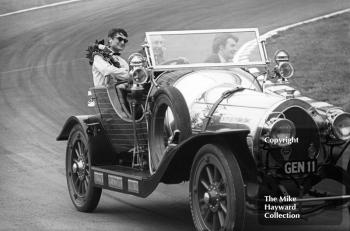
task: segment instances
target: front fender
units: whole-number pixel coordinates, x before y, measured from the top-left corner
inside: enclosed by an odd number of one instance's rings
[[[81,115],[77,116],[72,116],[68,118],[64,125],[62,130],[59,135],[56,139],[57,141],[68,140],[71,131],[74,126],[78,124],[82,126],[83,129],[88,140],[89,152],[91,153],[92,161],[91,159],[92,165],[109,165],[112,163],[116,163],[117,155],[110,142],[107,135],[100,122],[100,117],[97,115]]]
[[[235,156],[239,164],[242,175],[246,188],[248,197],[252,197],[256,196],[258,191],[257,168],[254,158],[248,147],[247,142],[248,129],[222,129],[224,130],[210,131],[197,134],[192,136],[179,145],[171,161],[168,165],[162,178],[161,181],[165,183],[178,183],[189,180],[191,167],[195,156],[198,150],[204,145],[210,143],[218,143],[227,146]]]

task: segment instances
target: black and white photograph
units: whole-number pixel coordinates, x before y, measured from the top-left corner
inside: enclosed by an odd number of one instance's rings
[[[350,231],[350,0],[187,0],[0,0],[0,230],[36,230],[191,231],[329,231]]]

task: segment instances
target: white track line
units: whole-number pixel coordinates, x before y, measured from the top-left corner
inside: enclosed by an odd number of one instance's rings
[[[56,3],[44,5],[36,7],[29,8],[17,11],[7,13],[3,14],[0,15],[0,17],[3,17],[12,15],[26,12],[35,10],[44,8],[53,7],[55,6],[67,4],[80,1],[82,0],[66,0],[68,1],[64,1]]]
[[[79,62],[83,60],[86,60],[86,58],[76,58],[78,59],[73,59],[69,61],[57,62],[58,63],[48,64],[44,64],[35,66],[31,66],[22,68],[14,69],[6,71],[0,72],[1,75],[4,74],[8,74],[18,72],[30,71],[31,70],[43,68],[59,65],[71,64],[71,63],[75,62]],[[5,76],[0,76],[0,80],[2,77],[6,77]]]
[[[348,12],[350,12],[350,8],[346,9],[338,11],[325,15],[313,18],[296,23],[281,27],[278,28],[270,31],[260,36],[261,39],[265,40],[277,34],[278,34],[278,32],[284,31],[301,25],[306,24],[317,21],[335,16],[341,14]]]

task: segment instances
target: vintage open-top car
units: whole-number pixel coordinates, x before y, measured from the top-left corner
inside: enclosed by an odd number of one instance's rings
[[[298,210],[293,212],[303,215],[331,206],[347,203],[350,198],[350,165],[345,169],[338,163],[350,143],[350,115],[337,107],[301,96],[300,92],[288,85],[288,79],[292,77],[294,71],[286,51],[276,51],[272,65],[268,59],[264,42],[260,38],[257,29],[229,29],[222,30],[175,31],[147,32],[142,52],[132,54],[128,60],[130,67],[130,79],[127,83],[110,80],[104,87],[94,87],[89,90],[89,106],[96,109],[96,114],[73,116],[67,120],[57,140],[68,140],[66,155],[66,172],[69,193],[73,203],[79,211],[88,212],[96,208],[103,188],[141,197],[146,197],[152,193],[160,182],[171,184],[189,181],[190,206],[196,230],[243,230],[246,211],[264,212],[265,196],[289,198],[296,198],[291,200],[283,199],[280,203],[297,203]],[[320,192],[313,187],[328,177],[346,187],[346,194],[335,195]]]

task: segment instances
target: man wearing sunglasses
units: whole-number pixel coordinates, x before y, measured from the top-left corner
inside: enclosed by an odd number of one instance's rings
[[[112,29],[108,32],[108,44],[106,49],[111,51],[110,57],[107,58],[100,55],[95,55],[93,59],[92,70],[94,86],[103,86],[107,84],[111,79],[106,76],[110,76],[114,81],[123,81],[128,79],[128,74],[129,68],[127,63],[124,59],[120,57],[120,53],[124,50],[125,46],[128,41],[127,39],[128,35],[126,31],[120,28]]]

